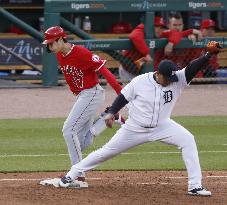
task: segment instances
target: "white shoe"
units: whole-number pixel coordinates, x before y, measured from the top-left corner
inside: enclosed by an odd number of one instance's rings
[[[201,186],[196,188],[195,188],[188,191],[189,196],[190,195],[205,196],[211,196],[211,192],[205,189],[205,188]]]

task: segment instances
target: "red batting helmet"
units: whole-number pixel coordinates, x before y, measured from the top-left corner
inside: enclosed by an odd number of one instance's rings
[[[154,25],[156,26],[160,26],[164,27],[165,25],[164,21],[162,17],[156,16],[154,20]]]
[[[209,19],[204,19],[201,23],[201,29],[203,29],[206,28],[204,29],[211,27],[215,27],[215,22],[213,20]]]
[[[47,44],[53,42],[57,39],[61,37],[64,38],[66,38],[66,35],[63,29],[64,28],[62,28],[59,26],[53,26],[55,27],[51,27],[45,31],[44,35],[44,39],[43,44]]]

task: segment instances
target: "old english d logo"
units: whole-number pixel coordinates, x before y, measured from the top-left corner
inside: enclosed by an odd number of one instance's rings
[[[163,95],[164,98],[164,102],[165,100],[164,104],[169,103],[171,102],[173,98],[173,94],[171,90],[167,90],[169,91],[163,91],[164,93],[164,97]]]

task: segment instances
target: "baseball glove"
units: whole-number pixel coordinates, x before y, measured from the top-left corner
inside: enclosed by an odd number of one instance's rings
[[[206,46],[206,50],[211,54],[218,54],[222,49],[222,48],[218,42],[214,41],[210,41]]]
[[[144,57],[143,57],[139,59],[135,61],[134,60],[134,64],[135,64],[137,69],[140,70],[141,70],[142,67],[145,62],[144,59]]]

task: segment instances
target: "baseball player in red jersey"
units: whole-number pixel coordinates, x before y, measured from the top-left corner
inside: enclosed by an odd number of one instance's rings
[[[183,69],[177,70],[176,64],[169,60],[164,60],[159,64],[158,71],[143,74],[135,78],[121,90],[121,92],[112,104],[105,118],[108,127],[112,127],[114,120],[114,114],[130,102],[129,116],[126,122],[106,144],[99,149],[91,153],[85,158],[77,164],[73,165],[67,175],[61,178],[56,185],[64,188],[73,187],[73,179],[81,175],[82,172],[90,170],[96,167],[105,161],[131,148],[144,143],[158,141],[176,146],[182,151],[182,155],[188,174],[188,194],[202,196],[211,196],[211,192],[205,189],[202,185],[202,176],[197,148],[193,135],[185,128],[171,119],[171,113],[177,101],[185,87],[189,86],[190,82],[203,65],[207,63],[210,57],[219,53],[221,49],[217,42],[213,41],[208,43],[206,53],[193,61]]]
[[[94,54],[84,47],[71,44],[67,42],[64,30],[60,26],[55,26],[45,30],[43,44],[46,44],[47,51],[55,53],[61,70],[63,73],[66,81],[74,95],[76,95],[76,101],[70,113],[65,122],[62,130],[67,146],[72,166],[82,160],[82,151],[90,145],[93,141],[94,136],[98,136],[106,127],[104,119],[101,116],[94,124],[94,120],[97,110],[102,104],[104,100],[104,90],[99,84],[98,73],[102,74],[118,95],[121,90],[121,86],[116,80],[112,73],[105,67],[106,60],[101,59],[98,55]],[[84,182],[84,173],[78,179],[79,186],[87,186],[86,182]]]

